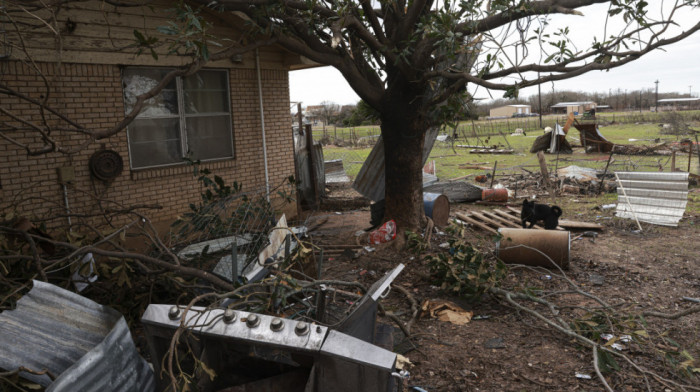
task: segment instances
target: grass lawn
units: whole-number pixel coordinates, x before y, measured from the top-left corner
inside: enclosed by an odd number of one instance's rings
[[[445,180],[468,175],[484,174],[488,172],[496,165],[497,177],[521,173],[523,169],[535,172],[539,171],[539,165],[535,154],[528,152],[536,137],[542,135],[544,130],[526,132],[526,136],[499,136],[459,139],[454,143],[436,141],[428,161],[435,161],[437,174],[440,179]],[[668,142],[677,142],[681,137],[661,134],[657,122],[643,124],[618,124],[599,127],[601,134],[610,141],[617,144],[653,145],[656,138]],[[618,171],[657,171],[661,168],[665,171],[670,171],[671,157],[659,155],[641,156],[615,155],[609,170]],[[546,154],[546,160],[550,171],[570,165],[574,165],[604,170],[609,154],[586,153],[580,148],[575,148],[573,154]],[[347,173],[351,178],[355,178],[372,147],[365,146],[361,148],[326,146],[324,152],[324,160],[342,159]],[[515,154],[470,154],[471,148],[461,148],[456,146],[465,144],[495,146],[499,148],[514,148]],[[379,131],[378,127],[357,127],[354,131],[357,137],[367,136]],[[676,167],[686,171],[688,164],[688,155],[680,152],[676,157]],[[579,131],[572,127],[567,138],[572,145],[580,145]],[[697,156],[693,156],[691,172],[698,173]],[[480,169],[465,169],[465,165],[483,167]],[[326,131],[332,134],[332,128]],[[628,139],[638,139],[633,142]]]

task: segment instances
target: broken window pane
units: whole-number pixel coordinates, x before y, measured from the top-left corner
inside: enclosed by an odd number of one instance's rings
[[[155,69],[129,68],[124,71],[124,85],[125,109],[127,113],[131,112],[137,100],[138,96],[148,92],[156,86],[170,70],[168,69]],[[147,100],[138,116],[141,117],[152,117],[172,115],[177,115],[178,111],[176,87],[176,83],[174,79],[155,97]]]

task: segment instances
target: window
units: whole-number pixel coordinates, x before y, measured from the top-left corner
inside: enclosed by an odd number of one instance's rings
[[[196,160],[209,160],[233,158],[233,144],[227,72],[218,70],[204,70],[184,78],[178,77],[165,87],[158,96],[148,100],[139,114],[128,127],[129,152],[131,168],[136,169],[180,164],[186,156]],[[124,70],[123,75],[125,107],[128,114],[136,102],[136,97],[156,86],[171,69],[130,67]]]

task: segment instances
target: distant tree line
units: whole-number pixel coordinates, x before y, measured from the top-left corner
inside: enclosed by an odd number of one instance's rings
[[[325,101],[318,105],[313,107],[313,109],[307,116],[320,120],[327,125],[334,125],[340,127],[351,127],[371,125],[380,125],[380,120],[379,113],[362,100],[355,105],[347,105],[341,106],[333,102]],[[477,106],[472,103],[468,103],[457,115],[456,120],[478,119]]]

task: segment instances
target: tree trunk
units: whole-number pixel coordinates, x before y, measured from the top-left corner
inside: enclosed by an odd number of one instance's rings
[[[382,121],[382,135],[384,142],[386,183],[385,184],[385,198],[386,204],[385,219],[394,219],[400,232],[407,230],[416,231],[420,228],[423,217],[422,178],[422,150],[424,142],[425,128],[419,121],[407,112],[405,117],[399,118],[392,116],[394,121]]]

